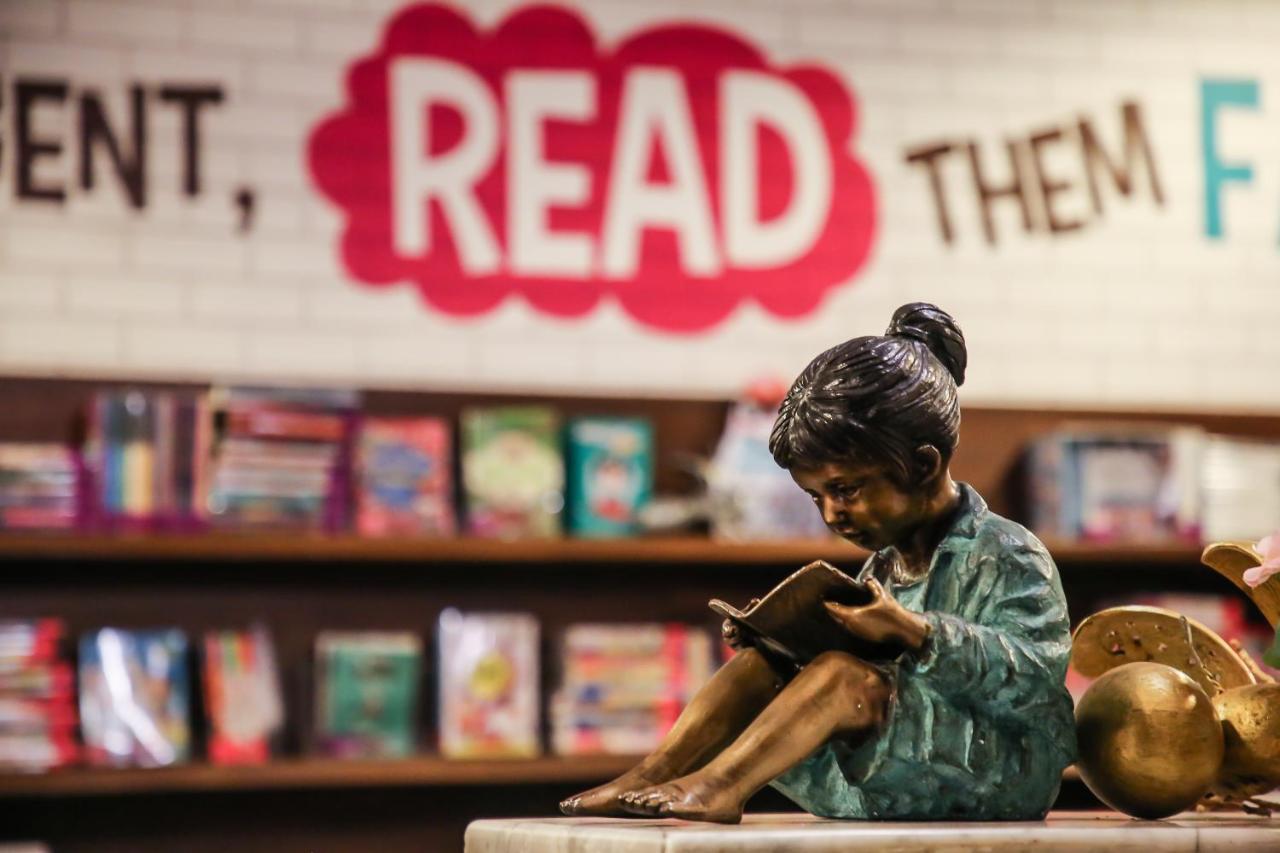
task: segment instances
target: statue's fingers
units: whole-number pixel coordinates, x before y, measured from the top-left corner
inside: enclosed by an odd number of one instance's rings
[[[841,604],[837,602],[825,601],[823,603],[829,614],[838,621],[845,624],[850,624],[856,621],[858,613],[862,608]]]

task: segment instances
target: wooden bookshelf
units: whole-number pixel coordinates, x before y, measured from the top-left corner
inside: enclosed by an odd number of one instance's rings
[[[199,763],[163,768],[69,768],[47,773],[25,774],[0,774],[0,797],[96,797],[144,794],[234,792],[312,789],[367,789],[413,787],[570,784],[585,786],[613,778],[635,765],[639,756],[543,757],[524,759],[453,760],[433,755],[397,760],[344,760],[320,758],[278,759],[266,764],[253,766],[217,766]],[[1064,784],[1079,783],[1080,777],[1074,766],[1064,771]]]
[[[626,758],[454,762],[426,755],[404,761],[348,762],[311,758],[314,638],[324,630],[411,630],[428,638],[444,608],[535,613],[543,629],[542,693],[555,689],[555,640],[570,625],[583,621],[681,622],[714,630],[719,622],[706,607],[710,597],[745,603],[806,561],[821,558],[852,571],[865,554],[838,540],[734,543],[689,536],[606,540],[365,539],[356,536],[213,532],[201,535],[0,535],[0,618],[60,617],[71,639],[107,624],[127,629],[177,625],[191,636],[231,626],[266,624],[276,644],[288,724],[282,738],[283,759],[261,767],[214,767],[204,763],[159,770],[73,769],[41,776],[0,774],[0,838],[44,838],[61,853],[138,853],[174,850],[203,853],[232,849],[249,853],[376,849],[384,853],[461,849],[463,829],[475,817],[551,816],[559,799],[619,773],[631,762]],[[730,403],[720,400],[574,397],[370,390],[363,395],[366,413],[390,416],[432,415],[455,419],[466,407],[536,402],[554,406],[564,415],[645,416],[655,427],[656,492],[667,495],[696,493],[695,460],[708,458],[720,435]],[[1239,436],[1280,437],[1280,416],[1219,413],[1062,411],[967,407],[953,473],[984,496],[994,511],[1017,520],[1026,518],[1019,457],[1029,442],[1071,420],[1188,422]],[[1098,546],[1049,541],[1048,546],[1060,567],[1071,613],[1079,618],[1106,603],[1160,590],[1241,595],[1230,584],[1199,564],[1199,546]],[[82,413],[94,390],[105,387],[199,390],[203,383],[153,383],[0,377],[0,441],[80,441]],[[417,730],[433,731],[433,663],[428,653]],[[1064,784],[1060,808],[1090,807],[1091,801],[1081,784]],[[789,808],[781,795],[766,788],[751,804],[755,812]]]
[[[436,756],[421,756],[399,760],[346,760],[315,758],[280,759],[258,766],[219,766],[197,763],[177,767],[140,769],[70,768],[42,774],[0,774],[0,797],[93,796],[144,794],[338,788],[342,789],[568,783],[586,785],[615,777],[636,764],[637,756],[545,757],[526,759],[452,760]]]
[[[599,540],[563,539],[505,541],[474,539],[387,538],[377,539],[348,535],[235,533],[214,533],[187,535],[38,535],[0,534],[0,559],[23,557],[54,559],[252,561],[311,562],[377,562],[518,564],[561,563],[624,564],[677,563],[730,566],[748,564],[800,565],[817,558],[847,564],[863,560],[867,552],[836,540],[747,542],[727,542],[697,537],[664,537]],[[1059,565],[1124,563],[1138,565],[1197,566],[1202,546],[1191,544],[1135,544],[1101,545],[1051,541],[1046,544]]]

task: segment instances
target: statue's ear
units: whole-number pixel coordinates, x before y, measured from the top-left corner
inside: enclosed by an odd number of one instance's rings
[[[930,443],[917,447],[913,454],[914,471],[916,482],[922,485],[935,481],[944,471],[945,466],[940,451]]]

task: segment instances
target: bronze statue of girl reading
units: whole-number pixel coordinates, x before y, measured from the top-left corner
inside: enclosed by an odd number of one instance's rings
[[[815,815],[855,819],[1038,819],[1047,812],[1057,794],[1062,770],[1075,758],[1074,719],[1064,680],[1070,649],[1069,620],[1057,569],[1043,545],[1024,528],[989,511],[978,494],[949,475],[960,419],[957,395],[967,362],[964,338],[951,316],[931,304],[915,303],[896,311],[886,335],[854,338],[817,356],[796,380],[781,405],[769,445],[774,458],[813,499],[826,524],[842,537],[873,552],[858,577],[871,592],[871,603],[856,606],[827,602],[829,616],[860,640],[893,646],[900,653],[888,662],[870,662],[841,651],[825,651],[793,674],[779,672],[755,648],[742,648],[696,694],[657,749],[621,777],[560,803],[569,815],[672,817],[738,823],[746,799],[769,783]],[[726,622],[726,640],[739,645],[735,628]]]

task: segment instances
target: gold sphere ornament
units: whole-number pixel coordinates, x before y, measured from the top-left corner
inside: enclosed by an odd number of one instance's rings
[[[1079,749],[1078,767],[1083,781],[1097,797],[1112,808],[1135,817],[1154,819],[1170,816],[1194,806],[1218,779],[1224,756],[1223,728],[1208,695],[1193,679],[1173,667],[1153,662],[1133,662],[1107,671],[1092,684],[1075,708]]]
[[[1266,683],[1229,690],[1214,698],[1213,704],[1222,724],[1225,750],[1222,770],[1214,791],[1224,796],[1242,798],[1264,793],[1280,786],[1280,684]]]

